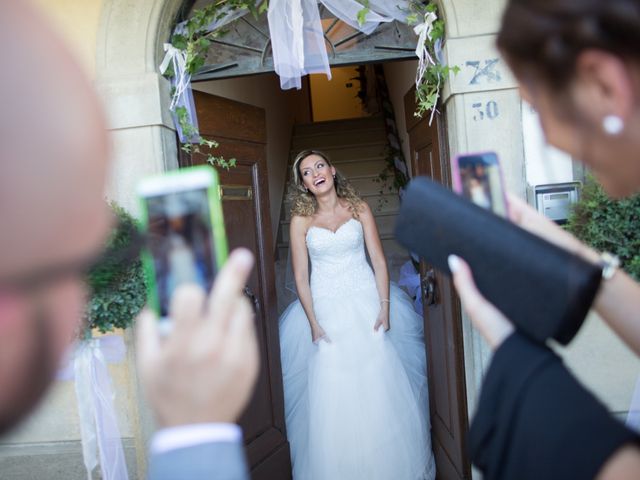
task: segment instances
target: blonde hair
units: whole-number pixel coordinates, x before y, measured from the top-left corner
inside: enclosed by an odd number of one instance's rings
[[[304,150],[297,155],[292,166],[292,179],[289,186],[288,198],[291,205],[291,216],[311,216],[317,211],[317,202],[315,196],[307,190],[303,183],[299,168],[301,161],[313,154],[323,158],[329,166],[333,166],[327,155],[321,151],[313,150]],[[363,201],[359,196],[357,192],[350,182],[336,169],[334,180],[334,187],[339,198],[345,200],[354,218],[359,218],[359,214],[362,209]]]

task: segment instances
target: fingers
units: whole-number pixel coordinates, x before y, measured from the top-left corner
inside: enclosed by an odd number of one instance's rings
[[[473,279],[469,266],[461,259],[454,255],[450,255],[448,259],[450,269],[453,275],[454,284],[461,300],[464,305],[467,312],[471,315],[481,308],[483,302],[486,302],[478,290]]]
[[[170,317],[174,322],[175,326],[174,328],[176,335],[189,335],[192,329],[201,322],[206,298],[206,294],[202,288],[195,284],[186,284],[178,287],[171,299],[170,312]]]
[[[464,307],[475,326],[485,338],[491,347],[495,349],[513,332],[514,328],[510,321],[493,305],[484,298],[475,285],[470,268],[463,260],[454,255],[450,255],[448,259],[450,271],[452,272],[454,284]]]
[[[312,339],[312,343],[316,345],[317,345],[323,340],[327,343],[332,343],[332,342],[329,336],[323,331],[322,330],[322,334],[317,337],[318,338]]]

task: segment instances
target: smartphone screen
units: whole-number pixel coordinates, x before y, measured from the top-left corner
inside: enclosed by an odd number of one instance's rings
[[[497,156],[494,152],[479,154],[457,156],[457,178],[454,186],[456,191],[474,203],[495,213],[507,217],[507,207],[502,178]]]
[[[148,229],[149,249],[153,259],[160,317],[168,317],[170,300],[177,286],[186,283],[197,283],[207,292],[211,287],[216,273],[215,269],[216,261],[211,236],[211,217],[208,204],[207,188],[161,195],[146,198],[148,217]]]
[[[150,290],[150,302],[162,320],[168,318],[171,299],[176,287],[186,283],[194,283],[200,285],[207,293],[211,288],[218,269],[226,258],[226,242],[219,198],[213,196],[213,183],[215,178],[209,171],[195,171],[174,173],[165,177],[156,177],[142,186],[140,194],[148,242],[145,260],[148,280],[152,283]],[[214,238],[217,229],[219,234]]]

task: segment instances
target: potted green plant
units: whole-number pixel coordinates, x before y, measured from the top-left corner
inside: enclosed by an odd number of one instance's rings
[[[621,200],[614,200],[608,197],[601,187],[592,176],[588,175],[583,188],[580,200],[574,207],[567,224],[566,228],[581,240],[599,251],[607,251],[619,257],[624,270],[636,279],[640,281],[640,195]]]

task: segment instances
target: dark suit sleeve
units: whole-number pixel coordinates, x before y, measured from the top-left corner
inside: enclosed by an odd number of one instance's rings
[[[177,449],[159,454],[152,454],[150,459],[148,475],[148,480],[197,480],[201,479],[222,480],[249,480],[249,475],[243,445],[237,442],[211,442],[184,448]]]
[[[469,440],[472,460],[483,473],[485,480],[517,479],[522,480],[584,480],[594,478],[610,456],[626,443],[639,443],[639,437],[612,417],[604,406],[569,373],[559,357],[548,348],[533,342],[515,332],[497,349],[484,381],[477,411],[470,430]]]

